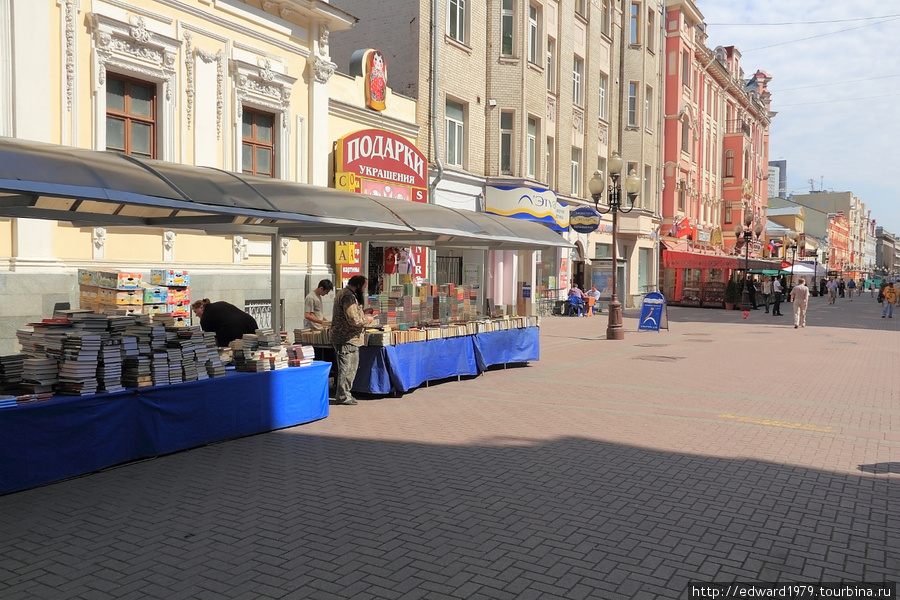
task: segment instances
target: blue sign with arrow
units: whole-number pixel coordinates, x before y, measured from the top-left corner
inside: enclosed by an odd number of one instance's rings
[[[662,324],[667,303],[665,296],[661,293],[657,292],[652,292],[645,295],[642,302],[639,322],[638,327],[638,331],[660,331]],[[665,314],[666,323],[665,327],[668,331],[667,314]]]

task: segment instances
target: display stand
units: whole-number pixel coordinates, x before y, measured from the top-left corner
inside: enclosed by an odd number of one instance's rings
[[[230,373],[224,377],[167,386],[132,389],[123,392],[80,397],[55,396],[51,401],[4,409],[0,415],[0,495],[88,473],[133,460],[161,455],[210,443],[307,423],[328,416],[328,363],[316,362],[312,366],[259,373]]]

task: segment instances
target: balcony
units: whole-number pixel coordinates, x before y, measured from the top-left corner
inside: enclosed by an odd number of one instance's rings
[[[749,137],[751,134],[751,127],[749,123],[743,120],[737,119],[739,120],[730,120],[726,121],[726,134],[742,134]]]

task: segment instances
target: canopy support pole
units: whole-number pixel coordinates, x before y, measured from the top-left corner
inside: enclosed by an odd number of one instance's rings
[[[270,276],[271,282],[271,311],[272,319],[271,328],[276,334],[280,336],[282,319],[280,299],[280,288],[281,254],[282,236],[277,232],[271,236],[271,258],[270,262],[271,272]]]

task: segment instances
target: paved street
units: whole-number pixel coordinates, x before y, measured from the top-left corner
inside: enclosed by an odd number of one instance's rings
[[[829,307],[822,298],[812,298],[807,328],[794,330],[788,303],[781,318],[755,311],[744,321],[738,311],[670,308],[670,331],[637,333],[637,312],[627,312],[625,342],[605,341],[606,318],[545,318],[541,330],[542,360],[529,366],[492,371],[481,377],[422,388],[400,398],[365,400],[355,407],[333,406],[329,419],[134,464],[0,498],[0,599],[195,599],[686,598],[689,581],[900,581],[900,318],[881,319],[880,305],[867,295]]]

